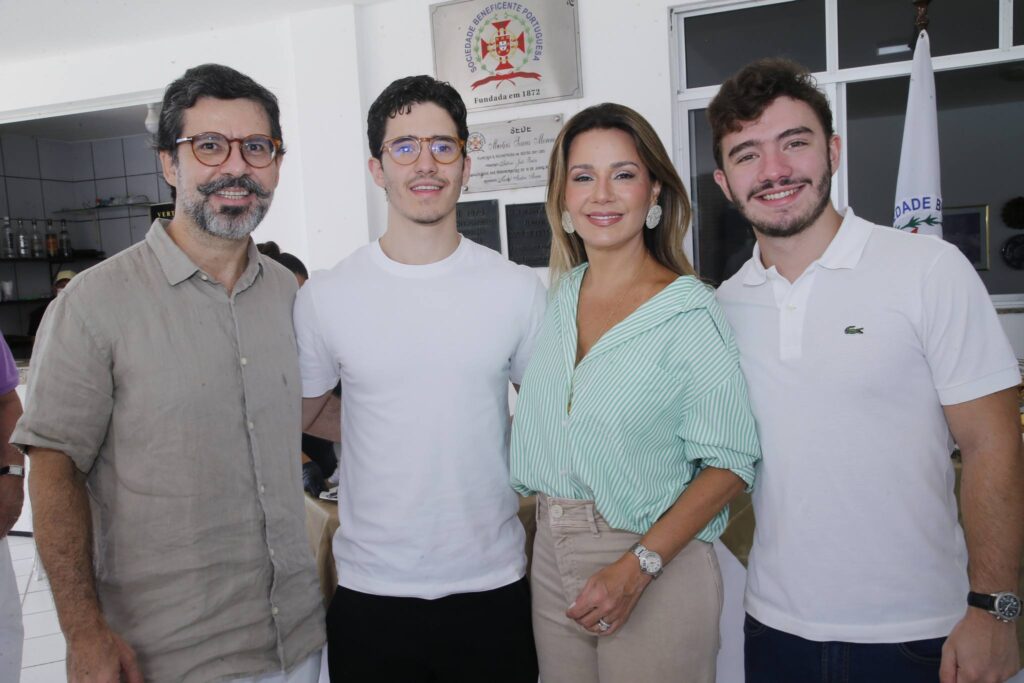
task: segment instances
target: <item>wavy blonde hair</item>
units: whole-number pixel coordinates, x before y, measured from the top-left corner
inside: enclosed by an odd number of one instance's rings
[[[691,221],[691,205],[685,188],[661,141],[649,123],[639,113],[628,107],[613,103],[603,103],[581,110],[567,122],[556,138],[550,158],[545,212],[551,227],[552,239],[549,267],[552,286],[556,285],[561,275],[587,260],[584,243],[578,234],[567,234],[562,228],[561,214],[565,209],[564,196],[567,180],[569,150],[575,138],[586,131],[616,129],[627,133],[632,137],[639,156],[648,170],[652,181],[662,184],[658,202],[663,211],[662,219],[654,230],[643,228],[644,243],[648,251],[660,264],[680,275],[694,275],[694,270],[683,250],[683,239]]]

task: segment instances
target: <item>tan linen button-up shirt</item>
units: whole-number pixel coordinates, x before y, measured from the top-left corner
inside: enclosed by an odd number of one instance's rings
[[[231,294],[195,265],[173,242],[157,220],[143,241],[77,276],[51,306],[42,324],[32,360],[25,411],[12,436],[13,443],[64,451],[87,477],[94,537],[94,569],[101,606],[108,623],[135,648],[147,682],[200,683],[290,668],[324,643],[324,620],[316,574],[305,530],[300,468],[300,384],[291,312],[296,286],[293,274],[261,256],[250,241],[247,267]]]

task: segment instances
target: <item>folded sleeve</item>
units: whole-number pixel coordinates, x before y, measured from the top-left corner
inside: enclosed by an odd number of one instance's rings
[[[747,484],[747,491],[751,490],[755,476],[755,467],[761,456],[754,419],[750,409],[744,378],[737,368],[735,372],[691,403],[677,432],[677,436],[683,440],[687,460],[703,467],[712,467],[732,471]]]
[[[80,471],[87,473],[91,470],[109,428],[113,405],[113,345],[89,326],[82,300],[71,292],[66,292],[54,301],[39,330],[33,352],[25,404],[25,410],[12,435],[11,442],[20,447],[30,446],[60,451],[69,456]]]

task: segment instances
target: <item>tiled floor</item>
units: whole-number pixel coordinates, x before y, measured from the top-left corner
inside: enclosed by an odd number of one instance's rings
[[[25,637],[22,661],[21,683],[66,683],[65,659],[66,653],[65,641],[61,633],[49,584],[38,562],[33,539],[28,537],[10,536],[8,540],[18,586],[22,599],[22,608]]]

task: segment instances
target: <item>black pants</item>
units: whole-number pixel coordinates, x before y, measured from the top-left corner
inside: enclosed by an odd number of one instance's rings
[[[327,616],[328,658],[331,682],[337,683],[537,683],[538,671],[532,629],[529,587],[526,578],[492,591],[451,595],[432,600],[371,595],[339,587],[332,600]]]

